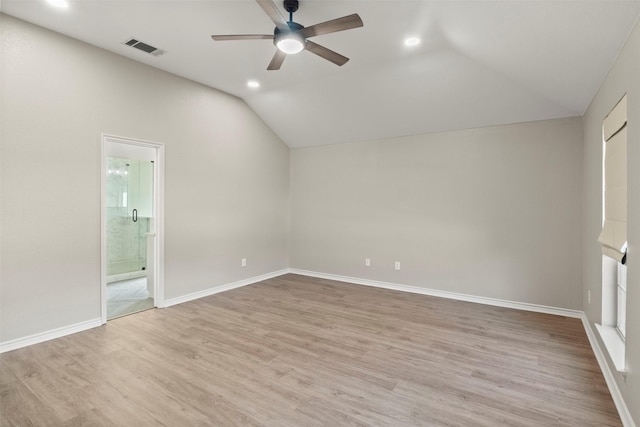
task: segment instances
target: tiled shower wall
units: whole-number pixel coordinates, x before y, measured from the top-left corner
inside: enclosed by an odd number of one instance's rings
[[[143,270],[146,269],[146,234],[149,229],[149,218],[138,218],[138,222],[133,222],[127,208],[108,208],[107,229],[107,276]]]

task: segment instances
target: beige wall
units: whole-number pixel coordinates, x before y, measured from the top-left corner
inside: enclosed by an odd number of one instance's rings
[[[1,14],[2,47],[1,142],[1,244],[0,343],[100,317],[100,136],[102,132],[166,144],[165,276],[166,298],[173,298],[277,270],[287,268],[288,149],[242,100]],[[239,267],[242,256],[249,260],[246,268]]]
[[[602,120],[624,94],[628,94],[628,226],[627,327],[626,352],[626,361],[628,372],[626,380],[619,374],[614,374],[618,385],[636,424],[640,425],[640,23],[631,34],[623,50],[619,55],[584,117],[584,162],[583,175],[584,187],[583,210],[583,264],[584,292],[583,302],[584,310],[592,326],[601,321],[602,293],[601,283],[602,275],[601,250],[597,240],[602,224]],[[612,372],[616,372],[601,341],[598,341],[607,357]],[[589,290],[591,294],[591,303],[589,304],[586,297]]]
[[[290,267],[295,268],[500,299],[581,310],[581,208],[582,125],[580,117],[446,133],[291,150],[291,200]],[[394,271],[394,261],[401,261],[401,271]],[[373,265],[367,268],[363,263],[368,256]]]

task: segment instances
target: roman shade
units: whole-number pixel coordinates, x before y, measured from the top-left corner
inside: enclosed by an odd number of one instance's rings
[[[626,260],[627,238],[627,128],[627,101],[625,95],[609,114],[605,118],[603,124],[603,137],[605,141],[604,180],[604,221],[603,228],[598,240],[602,245],[602,253],[624,264]]]

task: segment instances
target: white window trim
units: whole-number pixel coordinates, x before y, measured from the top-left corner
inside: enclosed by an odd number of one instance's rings
[[[617,371],[622,373],[626,372],[625,359],[625,344],[616,327],[610,326],[604,326],[596,323],[596,328],[612,360]]]
[[[619,263],[617,264],[616,293],[616,329],[625,341],[626,329],[626,315],[627,293],[627,266]],[[622,303],[623,308],[624,318],[621,323],[621,312],[620,308]],[[624,299],[621,301],[621,293],[624,293]]]

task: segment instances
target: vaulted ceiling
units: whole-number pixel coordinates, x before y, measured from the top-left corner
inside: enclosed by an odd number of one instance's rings
[[[3,0],[0,7],[2,12],[223,91],[244,99],[291,148],[376,139],[582,115],[585,111],[640,14],[640,0],[467,1],[369,0],[302,0],[293,20],[307,26],[357,12],[365,23],[362,28],[315,37],[313,41],[351,58],[342,68],[307,52],[287,57],[280,71],[266,71],[275,49],[270,40],[213,42],[210,34],[271,34],[275,26],[254,0],[96,1],[71,0],[68,9],[55,9],[43,0]],[[162,56],[153,56],[122,44],[132,37],[166,51]],[[407,36],[421,37],[421,43],[413,48],[402,45]],[[249,79],[260,82],[259,89],[247,87]]]

